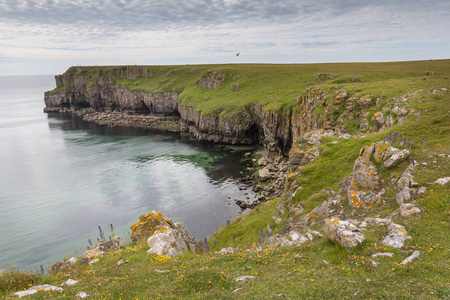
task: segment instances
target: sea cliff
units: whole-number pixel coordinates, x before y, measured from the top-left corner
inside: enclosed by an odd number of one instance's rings
[[[198,66],[194,69],[188,66],[162,67],[125,66],[121,67],[71,67],[64,74],[56,76],[56,89],[45,94],[45,112],[72,112],[90,121],[112,126],[136,126],[191,133],[196,139],[221,143],[246,145],[259,144],[264,146],[267,157],[288,156],[293,142],[311,131],[322,129],[331,130],[338,135],[354,131],[357,124],[345,121],[358,119],[359,111],[365,109],[357,106],[358,93],[351,94],[338,87],[316,87],[317,82],[323,81],[323,74],[301,74],[302,68],[298,66],[292,68],[288,74],[282,74],[290,80],[298,76],[297,82],[305,76],[309,78],[302,81],[299,88],[285,95],[277,96],[284,86],[267,88],[264,84],[265,77],[279,71],[280,66],[264,66],[261,70],[256,66],[234,67],[230,69],[211,66]],[[261,87],[251,88],[261,82]],[[339,118],[343,114],[348,119]]]

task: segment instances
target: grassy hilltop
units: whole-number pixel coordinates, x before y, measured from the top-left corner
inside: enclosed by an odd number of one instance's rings
[[[399,250],[379,244],[385,233],[385,226],[366,231],[366,242],[356,248],[344,249],[332,243],[326,236],[301,245],[282,248],[263,248],[261,252],[244,251],[252,248],[252,244],[263,238],[258,232],[269,224],[280,234],[283,230],[283,223],[276,224],[273,216],[286,219],[288,215],[280,215],[276,207],[280,199],[285,200],[289,195],[266,202],[222,228],[209,239],[211,251],[205,254],[188,253],[176,258],[148,255],[146,242],[130,244],[124,249],[111,252],[93,266],[77,264],[71,270],[53,275],[43,275],[10,270],[0,277],[0,298],[15,299],[14,293],[34,285],[48,283],[58,286],[69,278],[80,281],[76,286],[65,288],[64,292],[39,292],[29,298],[36,299],[72,298],[81,290],[90,295],[88,299],[344,299],[374,299],[395,298],[418,299],[450,299],[450,198],[450,182],[443,186],[432,184],[436,179],[450,175],[450,60],[409,62],[288,65],[257,65],[152,66],[146,67],[153,76],[134,80],[122,79],[117,83],[127,84],[128,89],[151,92],[178,91],[183,105],[193,106],[206,114],[233,114],[247,104],[259,102],[274,110],[295,106],[298,97],[308,88],[314,87],[332,93],[340,88],[358,96],[368,95],[374,99],[382,97],[388,107],[396,99],[405,98],[404,105],[410,113],[404,122],[386,130],[360,133],[340,141],[335,137],[321,139],[320,155],[311,163],[302,167],[295,178],[286,180],[286,186],[295,183],[304,187],[292,200],[294,204],[302,203],[306,214],[328,197],[320,192],[325,188],[338,192],[341,179],[350,173],[362,147],[383,139],[391,131],[396,131],[414,143],[408,147],[412,158],[421,165],[413,170],[414,179],[421,186],[427,187],[427,193],[416,200],[421,213],[406,219],[394,218],[402,224],[412,238]],[[368,209],[351,207],[344,200],[343,209],[346,217],[374,216],[385,217],[398,208],[391,182],[402,174],[409,161],[391,170],[377,164],[381,180],[387,184],[386,203]],[[223,85],[216,89],[204,89],[195,84],[201,75],[209,72],[223,77]],[[84,70],[92,82],[107,71],[108,67],[95,67]],[[404,266],[398,264],[415,250],[421,251],[421,257]],[[238,247],[244,250],[232,254],[220,255],[213,252],[225,247]],[[392,252],[394,257],[371,258],[376,252]],[[311,229],[322,231],[323,225],[320,219]],[[245,281],[236,281],[237,276],[256,276]],[[377,110],[371,106],[369,120]],[[126,263],[117,266],[119,259]],[[377,262],[376,268],[370,260]]]

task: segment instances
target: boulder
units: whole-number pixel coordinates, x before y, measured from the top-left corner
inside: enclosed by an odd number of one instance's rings
[[[141,215],[140,220],[131,226],[132,232],[132,236],[136,240],[148,235],[147,243],[150,248],[148,251],[149,254],[154,253],[161,255],[176,256],[186,251],[190,251],[195,252],[204,246],[204,242],[190,236],[186,229],[179,223],[175,223],[169,218],[163,216],[161,212],[152,211],[146,214]]]
[[[401,216],[406,218],[412,216],[410,215],[421,213],[421,211],[415,204],[407,203],[403,203],[399,209],[400,213]]]
[[[402,162],[407,158],[410,156],[410,151],[406,149],[403,150],[395,149],[394,153],[386,160],[384,162],[384,166],[388,168],[395,166]]]
[[[334,243],[342,247],[346,248],[355,247],[359,245],[365,241],[365,237],[362,231],[358,228],[352,224],[346,221],[343,221],[338,218],[325,218],[325,224],[324,229],[327,234],[329,239]]]
[[[259,179],[261,182],[269,180],[271,177],[270,171],[266,168],[262,168],[264,169],[259,170]]]
[[[99,249],[95,248],[85,251],[82,258],[84,261],[99,257],[104,255],[107,253],[104,251],[100,251]]]
[[[119,236],[115,236],[107,240],[103,240],[97,243],[93,248],[86,251],[84,253],[81,259],[83,263],[87,262],[89,260],[97,258],[102,256],[106,254],[106,250],[117,248],[121,248],[124,247],[124,244]],[[96,263],[91,261],[90,263]],[[52,268],[53,270],[53,265]]]
[[[401,191],[396,194],[396,200],[397,204],[401,205],[403,203],[407,201],[411,200],[411,190],[409,187],[405,187],[405,188],[401,190]]]
[[[60,285],[63,286],[70,286],[74,285],[78,283],[79,282],[72,279],[69,279],[67,280]]]
[[[258,158],[257,164],[261,167],[262,167],[266,166],[269,162],[266,158],[262,157],[259,160]]]
[[[376,112],[372,118],[371,120],[374,125],[378,128],[379,128],[383,127],[385,123],[384,116],[382,112]]]
[[[147,239],[155,233],[159,229],[165,226],[171,228],[175,226],[171,219],[163,216],[161,212],[153,211],[143,214],[139,217],[139,221],[132,225],[131,226],[132,234],[131,239],[135,242],[142,239]]]
[[[357,103],[360,107],[361,110],[364,110],[368,108],[372,101],[372,99],[368,96],[364,96],[360,98],[357,102]]]
[[[388,224],[386,236],[384,238],[382,242],[382,244],[386,246],[390,246],[397,249],[403,247],[404,243],[406,239],[411,239],[411,238],[407,233],[406,229],[402,226],[401,225],[391,222]]]
[[[123,242],[119,236],[115,236],[107,240],[101,241],[95,245],[94,249],[95,248],[101,251],[106,251],[113,248],[121,248],[125,247]]]
[[[390,116],[387,116],[384,126],[381,128],[384,129],[390,128],[394,126],[394,119],[392,115],[388,115]]]
[[[55,273],[69,269],[76,264],[78,260],[76,257],[72,257],[66,261],[60,261],[55,263],[51,265],[51,267],[50,271]]]

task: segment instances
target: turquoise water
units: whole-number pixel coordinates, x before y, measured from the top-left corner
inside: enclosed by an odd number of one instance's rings
[[[181,222],[193,236],[200,238],[209,236],[222,225],[241,212],[234,199],[252,199],[256,197],[249,186],[235,183],[241,171],[247,167],[247,162],[242,159],[246,149],[200,143],[180,134],[165,134],[129,128],[110,128],[98,126],[69,115],[43,113],[43,93],[55,87],[53,76],[0,77],[0,269],[15,265],[25,270],[43,265],[47,269],[52,262],[83,252],[88,245],[88,239],[95,241],[99,235],[98,226],[102,227],[107,237],[110,233],[110,224],[114,225],[114,231],[123,237],[129,236],[129,226],[138,220],[139,215],[150,210],[159,210],[176,221]]]

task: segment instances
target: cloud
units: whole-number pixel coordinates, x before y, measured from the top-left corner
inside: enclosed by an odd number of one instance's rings
[[[234,52],[241,52],[240,62],[310,62],[362,60],[382,60],[389,56],[389,47],[412,49],[406,45],[411,42],[422,44],[422,55],[418,52],[400,55],[393,51],[390,60],[403,59],[427,59],[429,54],[447,56],[450,51],[450,2],[438,0],[380,0],[376,1],[356,0],[288,0],[284,1],[266,0],[192,0],[188,1],[166,0],[5,0],[0,3],[0,27],[5,34],[0,39],[0,53],[6,57],[20,59],[35,57],[43,66],[45,61],[61,60],[61,64],[84,64],[101,61],[110,64],[141,63],[151,64],[192,63],[214,63],[235,62]],[[430,49],[439,45],[439,49]]]

